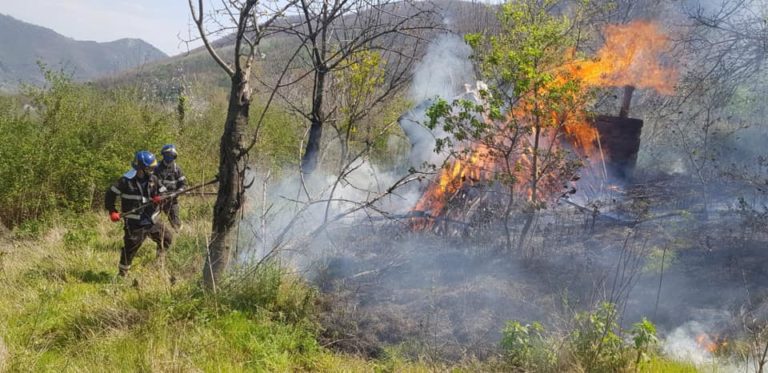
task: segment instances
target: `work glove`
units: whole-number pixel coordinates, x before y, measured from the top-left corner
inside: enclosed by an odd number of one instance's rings
[[[112,222],[116,222],[120,221],[121,217],[119,212],[115,211],[111,211],[109,217],[110,215],[110,219]]]
[[[160,204],[162,201],[162,197],[160,195],[156,195],[151,198],[153,203],[156,205]]]

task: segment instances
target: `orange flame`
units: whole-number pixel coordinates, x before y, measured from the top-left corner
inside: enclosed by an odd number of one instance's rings
[[[429,212],[434,215],[441,214],[447,202],[467,181],[471,183],[483,180],[484,175],[486,172],[485,167],[490,158],[488,149],[484,145],[479,145],[474,148],[466,159],[457,159],[450,165],[441,169],[436,183],[431,185],[417,203],[413,210]],[[427,223],[424,228],[432,223]]]
[[[677,73],[675,69],[665,67],[660,63],[663,59],[663,54],[669,50],[670,42],[669,38],[660,31],[660,27],[652,22],[642,21],[634,21],[625,25],[609,25],[604,28],[605,44],[598,52],[595,59],[582,61],[575,61],[568,66],[570,72],[587,86],[600,87],[620,87],[630,85],[639,88],[651,88],[662,94],[672,94],[674,90],[674,84],[677,80]]]
[[[660,31],[660,26],[648,21],[634,21],[624,25],[607,25],[604,30],[605,42],[595,58],[590,60],[573,60],[564,67],[566,74],[582,82],[583,88],[598,87],[617,87],[630,86],[653,89],[662,94],[672,94],[675,89],[674,85],[678,78],[677,72],[674,68],[662,66],[663,54],[669,50],[670,39]],[[583,150],[584,155],[595,155],[594,145],[597,140],[597,132],[585,117],[568,125],[564,128],[578,148]]]
[[[721,338],[718,336],[711,336],[705,333],[700,333],[695,339],[698,347],[703,349],[713,354],[721,351],[728,346],[728,342],[726,338]]]
[[[593,60],[573,60],[560,67],[552,84],[565,84],[571,78],[581,82],[580,96],[586,97],[588,87],[618,87],[630,85],[640,88],[651,88],[662,94],[672,94],[677,77],[676,70],[661,65],[663,53],[669,49],[669,40],[653,22],[636,21],[623,25],[609,25],[604,29],[605,43]],[[489,176],[498,166],[498,162],[485,146],[475,144],[467,157],[454,160],[452,164],[440,170],[438,178],[428,188],[413,209],[428,213],[434,216],[441,216],[449,200],[461,189],[465,182],[475,183]],[[586,110],[582,108],[564,118],[555,111],[548,120],[556,125],[552,127],[562,127],[568,138],[583,156],[590,157],[594,165],[601,157],[596,157],[598,138],[598,133],[587,118]],[[518,186],[524,186],[529,180],[533,166],[526,153],[516,155]],[[536,196],[539,201],[546,194],[553,195],[561,185],[557,181],[556,175],[546,175],[539,180],[540,189]],[[525,123],[530,120],[529,113],[534,110],[522,104],[510,110],[509,120]],[[414,228],[426,228],[432,223],[413,223]],[[531,140],[523,140],[523,147],[530,147]],[[533,197],[531,191],[527,189],[528,199]],[[550,141],[559,141],[553,135]]]

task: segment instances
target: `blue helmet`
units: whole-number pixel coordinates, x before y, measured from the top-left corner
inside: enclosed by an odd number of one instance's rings
[[[165,161],[171,161],[176,159],[177,155],[177,151],[175,145],[171,144],[167,144],[162,147],[161,152],[162,156]]]
[[[136,152],[133,164],[132,163],[133,168],[137,170],[141,168],[149,168],[157,166],[157,162],[155,156],[151,152],[144,150]]]

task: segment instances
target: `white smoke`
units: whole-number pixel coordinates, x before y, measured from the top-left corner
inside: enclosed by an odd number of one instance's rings
[[[469,58],[472,51],[458,35],[441,35],[428,48],[426,54],[415,70],[412,86],[410,92],[411,99],[416,103],[415,107],[400,117],[399,123],[409,140],[412,148],[409,159],[411,166],[418,168],[426,162],[438,165],[443,159],[434,153],[435,138],[446,136],[439,128],[434,133],[424,126],[427,119],[426,111],[436,98],[451,99],[465,92],[465,85],[475,82],[475,75]]]
[[[414,102],[419,103],[424,100],[436,97],[451,98],[461,93],[464,85],[474,81],[474,73],[472,65],[469,59],[472,49],[458,36],[450,34],[438,36],[429,46],[426,54],[415,70],[411,92],[411,98]]]
[[[727,356],[721,356],[709,350],[709,345],[722,343],[727,340],[720,340],[717,334],[723,321],[732,318],[726,311],[710,311],[700,315],[692,315],[699,320],[689,321],[676,328],[663,339],[662,350],[666,356],[675,360],[692,363],[699,368],[724,373],[748,372],[747,365],[744,361],[736,360]]]
[[[323,170],[317,170],[308,181],[293,173],[279,180],[272,179],[265,185],[255,185],[249,195],[254,207],[246,223],[249,227],[246,247],[250,248],[243,261],[250,262],[257,261],[275,247],[286,243],[277,241],[294,239],[313,231],[335,217],[383,193],[403,175],[385,172],[364,159],[359,159],[347,168],[341,180],[336,173],[327,173]],[[420,168],[426,161],[436,165],[443,160],[434,153],[435,135],[423,125],[431,100],[437,97],[451,99],[465,92],[465,84],[475,81],[472,65],[469,59],[472,50],[457,35],[444,35],[439,37],[428,47],[426,55],[416,67],[410,96],[417,106],[402,116],[399,123],[411,142],[411,167]],[[395,214],[409,211],[419,196],[417,188],[402,188],[375,203],[374,210]],[[347,216],[341,222],[361,218],[370,213],[370,209],[363,209]],[[311,248],[306,248],[301,256],[313,257]],[[288,226],[292,226],[288,234],[281,233]],[[262,175],[255,184],[263,180]],[[444,135],[440,130],[437,136]]]
[[[664,340],[662,347],[665,354],[670,357],[677,360],[690,362],[697,365],[708,364],[714,362],[714,357],[696,338],[700,338],[710,331],[701,323],[697,321],[689,321],[672,331]]]

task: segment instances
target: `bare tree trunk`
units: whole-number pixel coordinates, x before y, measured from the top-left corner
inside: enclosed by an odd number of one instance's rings
[[[311,125],[309,135],[304,154],[302,158],[301,169],[304,174],[309,174],[313,173],[317,166],[319,156],[320,142],[322,137],[323,123],[323,117],[322,108],[324,95],[326,72],[323,68],[317,68],[315,75],[314,90],[311,117]]]
[[[522,257],[525,257],[525,244],[527,237],[535,219],[538,208],[538,193],[539,171],[539,155],[541,127],[540,122],[540,118],[537,114],[535,118],[534,133],[534,143],[532,149],[531,183],[530,181],[531,189],[530,206],[527,207],[530,211],[525,212],[526,219],[518,243],[518,249]],[[538,100],[535,103],[535,110],[538,110]]]
[[[526,248],[525,244],[536,216],[536,209],[531,206],[529,211],[524,211],[525,222],[518,239],[518,250],[521,256],[525,258],[526,257],[525,248]]]
[[[247,164],[245,149],[244,136],[248,121],[250,101],[250,91],[247,73],[241,71],[232,77],[232,81],[225,127],[221,140],[219,174],[218,173],[219,187],[214,212],[211,238],[204,268],[204,283],[206,287],[215,291],[217,282],[221,279],[228,266],[231,250],[235,247],[237,240],[237,223],[238,212],[243,204],[244,194],[243,179]]]

